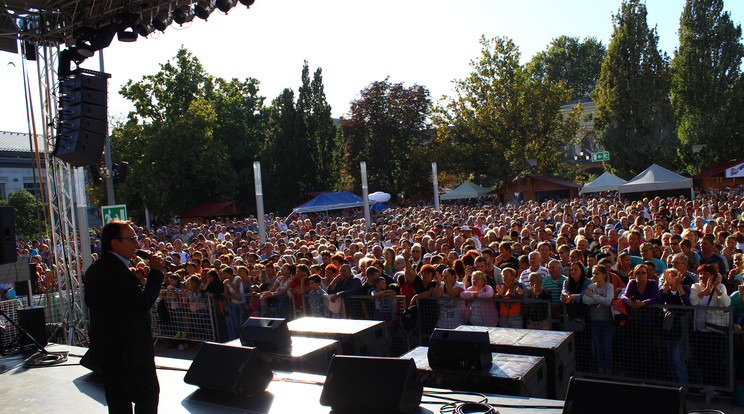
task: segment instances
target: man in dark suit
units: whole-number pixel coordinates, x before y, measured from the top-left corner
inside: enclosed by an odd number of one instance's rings
[[[153,254],[149,260],[150,272],[144,287],[128,267],[139,246],[135,232],[128,222],[115,220],[107,223],[102,232],[102,244],[103,252],[100,258],[89,267],[84,276],[85,301],[90,313],[90,353],[92,363],[101,368],[104,381],[105,393],[110,413],[132,413],[133,401],[137,413],[156,413],[159,399],[159,386],[154,361],[154,353],[149,311],[158,297],[163,280],[163,259]]]

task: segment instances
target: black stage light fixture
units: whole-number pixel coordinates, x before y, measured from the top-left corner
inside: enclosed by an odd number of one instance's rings
[[[194,8],[194,12],[196,16],[204,20],[208,20],[207,19],[215,9],[215,0],[199,0],[196,4]]]
[[[255,0],[239,0],[241,4],[242,4],[248,8],[252,5],[254,4]]]
[[[91,39],[86,37],[82,37],[77,40],[75,45],[77,52],[80,56],[84,56],[86,58],[94,56],[95,51],[94,51]]]
[[[96,30],[93,36],[92,40],[91,45],[94,51],[100,50],[108,47],[111,43],[117,31],[114,24],[108,24],[108,25],[100,27]]]
[[[170,13],[162,12],[156,14],[151,23],[154,28],[162,32],[172,23],[172,17]]]
[[[140,22],[135,26],[135,30],[140,36],[145,37],[149,36],[149,35],[155,31],[155,29],[151,24],[143,23],[145,22]]]
[[[180,6],[173,10],[172,15],[174,22],[180,25],[193,21],[195,14],[190,5],[185,6]]]
[[[237,2],[237,0],[216,0],[216,5],[217,9],[218,9],[224,13],[226,13],[234,7],[236,6]]]
[[[126,26],[121,26],[117,32],[117,37],[119,41],[124,42],[135,42],[138,37],[138,33],[135,29],[133,25],[128,25]]]

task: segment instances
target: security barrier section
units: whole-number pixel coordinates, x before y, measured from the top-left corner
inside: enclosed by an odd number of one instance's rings
[[[404,296],[351,296],[330,301],[329,297],[311,294],[300,297],[264,298],[257,294],[244,294],[244,300],[227,303],[187,291],[163,289],[151,311],[153,337],[182,341],[212,341],[225,342],[238,337],[243,322],[250,316],[267,316],[291,319],[307,316],[384,321],[390,343],[389,355],[401,355],[418,346],[426,345],[434,328],[455,328],[461,325],[494,326],[509,328],[572,331],[575,339],[575,361],[577,373],[599,377],[730,392],[734,391],[734,372],[744,366],[744,334],[734,329],[733,315],[730,308],[699,306],[649,305],[635,309],[620,303],[614,303],[611,320],[592,320],[589,308],[568,309],[563,305],[535,299],[481,299],[465,300],[457,298],[421,299],[409,307]],[[58,292],[33,296],[32,305],[45,307],[46,324],[61,328],[66,310],[59,307]],[[2,319],[0,323],[0,352],[18,345],[19,335],[13,326]],[[27,305],[25,297],[0,302],[0,307],[15,320],[17,308]]]

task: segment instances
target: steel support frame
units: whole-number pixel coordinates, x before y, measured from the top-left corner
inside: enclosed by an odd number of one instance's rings
[[[59,304],[65,329],[65,341],[71,345],[86,346],[88,343],[86,309],[84,304],[82,278],[84,269],[78,240],[86,244],[89,240],[89,234],[78,235],[76,223],[76,212],[74,200],[75,178],[76,170],[71,165],[52,156],[56,141],[58,120],[58,96],[59,86],[57,68],[59,49],[58,45],[37,45],[37,70],[39,83],[41,128],[44,139],[44,153],[45,161],[47,201],[49,212],[49,222],[52,241],[53,262],[56,267],[60,292],[60,300]],[[83,193],[78,197],[86,197]]]

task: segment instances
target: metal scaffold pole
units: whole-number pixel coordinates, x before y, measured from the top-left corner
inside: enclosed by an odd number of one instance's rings
[[[60,322],[64,325],[67,343],[71,345],[87,345],[85,309],[83,298],[82,280],[83,264],[77,234],[75,205],[73,197],[75,187],[74,170],[69,164],[51,156],[55,146],[56,134],[58,83],[56,68],[59,53],[58,46],[39,45],[37,51],[37,68],[39,84],[41,115],[43,129],[47,200],[49,213],[52,244],[51,248],[58,277]],[[89,242],[87,232],[79,239],[85,243]]]

